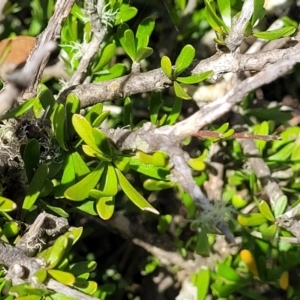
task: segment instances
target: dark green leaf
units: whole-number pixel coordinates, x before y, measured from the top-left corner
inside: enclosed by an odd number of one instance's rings
[[[83,261],[70,265],[68,271],[72,273],[74,276],[78,276],[85,273],[89,273],[96,269],[97,265],[98,264],[94,261]]]
[[[263,18],[265,14],[266,11],[264,7],[265,0],[254,0],[254,9],[251,21],[251,23],[253,27],[257,25]]]
[[[56,105],[56,101],[52,93],[45,85],[41,84],[38,86],[37,95],[38,99],[39,99],[41,104],[44,109],[44,110],[48,110],[46,117],[52,116],[51,115]]]
[[[97,283],[93,281],[87,281],[78,277],[77,277],[75,282],[74,285],[76,288],[85,293],[91,295],[95,293],[98,287]]]
[[[73,128],[72,121],[72,115],[80,112],[80,101],[78,97],[74,94],[69,94],[67,97],[65,109],[66,111],[66,127],[68,134],[68,140],[71,141],[75,133],[74,126]]]
[[[65,126],[65,109],[63,105],[64,104],[59,103],[56,107],[53,118],[53,122],[54,132],[55,137],[59,145],[62,149],[66,151],[68,150],[65,145],[65,134],[64,130]]]
[[[171,125],[175,124],[180,115],[182,106],[182,100],[180,98],[176,97],[175,96],[174,102],[172,108],[172,110],[168,116],[166,121],[165,124],[166,125]]]
[[[150,103],[150,109],[149,107],[150,115],[150,119],[153,124],[156,124],[158,118],[158,114],[161,107],[162,107],[163,103],[160,92],[153,92],[151,96]]]
[[[27,144],[25,147],[22,158],[23,158],[25,166],[25,169],[28,181],[30,182],[35,172],[38,167],[40,158],[40,146],[37,140],[35,139],[31,139]]]
[[[203,257],[207,257],[210,255],[209,242],[208,243],[207,229],[203,226],[198,234],[197,241],[195,248],[195,252]]]
[[[34,175],[29,185],[29,187],[24,200],[22,208],[22,220],[25,215],[27,211],[29,211],[36,201],[39,196],[42,189],[43,188],[48,176],[48,166],[46,165],[40,165]]]

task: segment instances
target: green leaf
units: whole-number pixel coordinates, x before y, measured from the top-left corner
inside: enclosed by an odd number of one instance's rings
[[[213,30],[218,32],[223,28],[227,34],[229,30],[228,29],[226,25],[218,15],[217,15],[214,1],[212,0],[204,0],[205,6],[205,11],[206,19],[209,24],[213,29]]]
[[[102,103],[98,103],[92,106],[92,107],[87,113],[85,117],[87,121],[91,124],[93,124],[98,117],[102,114],[103,110],[103,105]]]
[[[70,286],[74,284],[76,280],[73,274],[66,272],[58,270],[56,270],[50,269],[52,270],[48,270],[48,274],[53,278],[58,281],[66,285],[70,285]]]
[[[261,122],[263,123],[258,124],[253,128],[255,133],[255,134],[262,135],[268,135],[270,131],[270,129],[269,122],[265,121]],[[267,142],[264,140],[255,140],[255,144],[256,146],[259,150],[262,155],[264,149],[265,149]]]
[[[291,26],[296,28],[298,27],[298,23],[287,16],[284,16],[281,18],[284,23],[285,26]]]
[[[186,77],[178,77],[177,76],[176,81],[186,84],[195,84],[203,81],[209,77],[213,74],[213,71],[208,71],[206,72]]]
[[[149,17],[147,17],[140,23],[137,29],[136,36],[137,43],[137,47],[138,51],[140,48],[147,48],[149,40],[149,38],[154,28],[155,24],[155,22],[153,18]]]
[[[164,56],[161,59],[161,67],[165,75],[170,79],[172,79],[173,70],[172,69],[172,64],[169,58],[170,57]]]
[[[262,233],[262,237],[267,240],[271,240],[274,239],[275,236],[277,232],[278,228],[276,224],[273,224],[271,225],[266,228],[263,228],[259,231]]]
[[[153,49],[149,47],[145,47],[143,48],[139,48],[136,53],[136,59],[134,59],[138,62],[139,62],[148,57],[152,55],[153,53]]]
[[[116,50],[116,46],[115,43],[111,43],[111,44],[106,45],[102,51],[100,58],[97,63],[92,69],[92,72],[95,73],[101,70],[106,66],[107,66],[115,54]]]
[[[85,199],[88,198],[90,190],[94,188],[99,181],[104,170],[104,165],[101,161],[101,163],[85,177],[80,181],[74,185],[68,188],[64,193],[65,197],[70,200],[76,201],[80,201]]]
[[[99,198],[96,202],[96,209],[98,213],[98,214],[103,220],[107,220],[111,218],[114,212],[115,205],[113,196],[109,196],[107,197],[103,197]]]
[[[299,161],[300,159],[300,144],[295,144],[293,150],[292,149],[291,160],[294,161]]]
[[[68,150],[65,145],[65,134],[64,130],[65,126],[65,109],[63,105],[64,104],[59,103],[56,107],[54,114],[53,119],[54,134],[57,141],[59,145],[62,149],[66,151]]]
[[[117,32],[119,40],[126,53],[128,54],[133,61],[135,61],[136,57],[136,48],[134,34],[132,30],[130,29],[129,28],[127,24],[123,24],[119,26]]]
[[[51,115],[56,105],[56,101],[52,93],[45,85],[41,84],[38,86],[37,95],[38,99],[39,99],[41,104],[45,111],[48,110],[46,117],[52,116]]]
[[[55,240],[48,257],[46,261],[47,263],[47,267],[48,269],[52,269],[56,267],[62,259],[64,257],[66,249],[68,248],[68,243],[69,245],[68,238],[64,235],[60,236]]]
[[[259,209],[263,216],[268,220],[272,222],[276,220],[275,219],[268,204],[264,201],[261,201],[259,204]]]
[[[228,27],[226,28],[231,28],[231,5],[230,1],[226,0],[217,0],[219,9],[222,19],[226,25]]]
[[[173,188],[175,184],[172,182],[164,181],[160,180],[148,179],[144,181],[143,186],[146,189],[150,191],[160,191],[164,189],[166,189]]]
[[[127,70],[127,69],[124,64],[118,63],[116,64],[114,64],[109,70],[108,74],[101,75],[95,78],[95,82],[103,81],[113,79],[122,76]]]
[[[44,282],[46,280],[47,276],[47,270],[45,269],[40,269],[36,271],[33,275],[35,278],[34,282],[38,284],[40,284]]]
[[[111,157],[112,155],[112,149],[110,144],[107,138],[103,132],[100,129],[96,128],[92,128],[92,131],[94,138],[95,143],[97,147],[107,158],[107,159]]]
[[[203,266],[202,266],[198,273],[197,272],[196,278],[194,283],[197,288],[197,300],[205,300],[209,288],[210,278],[210,271],[207,267]]]
[[[255,37],[268,40],[273,40],[292,35],[296,30],[296,28],[292,26],[286,26],[279,29],[274,30],[270,31],[258,32],[253,34]]]
[[[48,166],[46,165],[40,165],[34,175],[29,185],[29,187],[24,200],[22,208],[22,219],[23,219],[27,211],[29,211],[36,201],[40,194],[44,186],[48,176]]]
[[[174,87],[175,95],[179,98],[186,100],[188,100],[192,99],[185,91],[177,81],[174,81]]]
[[[111,165],[113,164],[107,164],[107,165],[104,172],[100,182],[99,189],[100,190],[107,196],[112,196],[116,195],[118,186],[117,177],[116,178],[115,168]]]
[[[241,281],[241,276],[232,268],[231,267],[221,263],[217,265],[217,267],[216,271],[218,275],[226,279],[227,280],[235,282]]]
[[[40,157],[40,146],[37,140],[35,139],[31,139],[27,144],[25,147],[22,157],[24,161],[27,178],[29,182],[31,181],[36,169],[38,168]]]
[[[17,207],[16,203],[9,199],[4,197],[0,196],[0,212],[9,212],[15,210]]]
[[[151,212],[156,214],[160,214],[159,213],[141,194],[136,191],[134,187],[133,187],[122,173],[117,168],[116,170],[116,174],[118,178],[120,186],[124,192],[133,203],[142,210],[150,211]]]
[[[285,162],[291,155],[294,149],[295,145],[294,143],[290,143],[286,145],[281,149],[274,154],[270,156],[269,156],[268,160],[271,161],[281,161]]]
[[[257,25],[263,18],[265,14],[266,10],[264,8],[264,4],[265,0],[254,0],[254,9],[251,21],[251,23],[253,27]]]
[[[74,285],[76,288],[85,293],[91,295],[93,295],[96,291],[98,287],[97,283],[93,281],[87,281],[78,277],[77,277],[75,282]]]
[[[71,141],[75,133],[74,126],[73,128],[72,121],[72,115],[80,112],[80,101],[78,97],[74,94],[69,94],[67,97],[65,109],[66,111],[66,127],[68,134],[68,141]]]
[[[19,233],[20,230],[19,225],[20,224],[15,221],[8,221],[10,222],[6,222],[3,227],[2,230],[3,233],[8,239],[15,236]],[[0,289],[1,291],[1,287]]]
[[[94,135],[93,132],[93,128],[89,122],[88,123],[87,119],[82,116],[78,114],[74,114],[72,118],[72,123],[77,133],[84,142],[94,150],[99,152],[100,151],[95,141]]]
[[[195,252],[203,257],[209,257],[210,253],[208,238],[207,233],[207,228],[204,226],[203,226],[198,234],[197,241],[195,248]]]
[[[150,115],[150,119],[153,124],[156,124],[158,118],[158,114],[161,107],[162,107],[163,103],[161,96],[161,92],[154,92],[151,94],[150,105],[150,109],[149,107]]]
[[[273,211],[274,211],[275,218],[277,218],[284,213],[287,206],[288,200],[287,196],[283,195],[278,198],[277,198],[275,202],[275,206]]]
[[[104,111],[93,121],[92,126],[95,127],[99,127],[106,118],[110,115],[110,111],[106,110],[108,111]]]
[[[76,207],[76,209],[80,210],[88,214],[93,216],[97,216],[97,213],[94,206],[95,202],[94,200],[87,200],[82,202],[81,203],[80,201]]]
[[[122,3],[122,4],[120,7],[119,12],[115,20],[115,24],[113,25],[118,25],[122,23],[124,23],[128,21],[134,17],[135,17],[138,11],[135,7],[130,6],[127,4]]]
[[[188,45],[184,46],[176,60],[175,65],[175,75],[176,77],[184,71],[192,62],[195,56],[195,50],[193,46],[191,45]]]
[[[132,157],[130,160],[129,167],[134,170],[138,172],[157,179],[166,179],[166,178],[170,173],[170,171],[168,169],[155,166],[152,164],[145,163],[140,160],[136,157]]]
[[[171,125],[175,124],[180,115],[182,106],[182,100],[180,98],[176,97],[175,96],[174,102],[172,108],[172,110],[168,116],[166,120],[165,125]]]
[[[72,273],[74,276],[78,276],[85,273],[89,273],[96,269],[97,265],[98,264],[94,261],[82,261],[77,263],[76,263],[69,266],[68,271]]]
[[[238,215],[238,222],[243,226],[257,226],[262,224],[266,222],[268,220],[260,213],[251,213],[247,215]]]
[[[123,126],[130,126],[130,128],[133,128],[133,118],[132,103],[130,97],[126,97],[124,101],[124,105],[123,120]]]
[[[17,108],[9,110],[9,111],[2,116],[1,115],[1,120],[12,118],[17,118],[23,115],[33,107],[37,101],[37,98],[33,98],[29,100],[18,106]]]

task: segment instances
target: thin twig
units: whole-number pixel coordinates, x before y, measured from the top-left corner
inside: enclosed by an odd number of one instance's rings
[[[87,11],[89,15],[91,22],[93,33],[93,37],[81,59],[78,67],[76,71],[72,76],[68,83],[68,86],[76,85],[82,83],[88,70],[88,65],[89,67],[91,61],[98,52],[100,48],[100,46],[104,39],[106,32],[106,27],[101,24],[101,15],[104,7],[104,0],[99,0],[98,5],[99,8],[102,7],[102,11],[97,10],[97,8],[93,0],[86,0]]]
[[[57,0],[56,3],[54,13],[50,19],[46,28],[37,38],[36,44],[31,55],[27,61],[26,65],[30,63],[33,59],[34,53],[44,46],[47,42],[52,41],[56,41],[60,34],[62,24],[69,14],[71,9],[75,2],[75,0]],[[28,99],[35,96],[38,83],[39,83],[44,69],[45,68],[50,55],[50,53],[47,53],[44,58],[40,65],[36,65],[30,78],[31,79],[30,84],[27,89],[23,96],[24,99]]]

